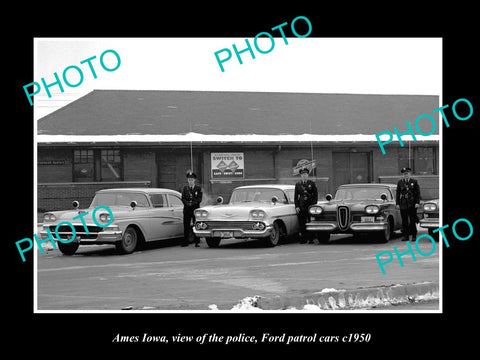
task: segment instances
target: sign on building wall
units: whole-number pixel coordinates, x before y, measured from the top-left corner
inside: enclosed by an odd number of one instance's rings
[[[301,160],[293,160],[293,175],[298,175],[301,168],[307,168],[311,175],[312,171],[316,168],[316,165],[315,160],[299,159]]]
[[[244,153],[211,153],[211,159],[212,179],[221,178],[244,178]]]

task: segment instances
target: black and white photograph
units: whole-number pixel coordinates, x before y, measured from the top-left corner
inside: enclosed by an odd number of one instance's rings
[[[475,311],[474,258],[477,239],[475,126],[478,102],[472,87],[474,81],[471,24],[463,11],[454,30],[439,17],[429,23],[422,12],[400,10],[385,17],[360,16],[351,22],[346,16],[316,10],[222,15],[201,13],[183,18],[164,9],[151,21],[152,14],[109,17],[93,16],[87,29],[51,20],[7,41],[20,49],[9,70],[15,103],[6,121],[7,146],[4,220],[7,227],[7,260],[12,263],[7,278],[9,344],[24,344],[20,333],[35,332],[31,345],[54,359],[65,348],[79,355],[108,352],[143,357],[175,352],[209,356],[221,351],[236,355],[278,350],[287,357],[307,349],[309,355],[343,354],[344,348],[373,356],[381,349],[403,349],[419,356],[472,340],[473,334],[462,325]]]
[[[42,246],[36,252],[36,303],[38,311],[282,311],[441,311],[441,284],[438,240],[431,230],[439,227],[441,154],[438,120],[441,103],[441,39],[372,38],[316,39],[290,37],[273,39],[273,52],[254,56],[257,47],[243,39],[35,39],[37,79],[44,74],[34,98],[37,121],[37,234]],[[237,51],[244,64],[224,62],[223,74],[211,52],[229,44],[247,46],[245,52]],[[202,78],[189,76],[182,49],[192,50],[199,55],[189,68],[213,80],[202,90]],[[412,55],[427,47],[438,61],[422,61]],[[420,190],[402,187],[405,169]],[[290,71],[285,64],[301,59],[303,68]],[[354,59],[345,57],[352,48],[360,49]],[[58,82],[53,83],[55,69],[63,69]],[[157,48],[175,57],[164,61]],[[155,69],[140,63],[146,59],[156,62]],[[402,217],[408,206],[414,214],[409,218]],[[331,86],[323,71],[330,72]]]

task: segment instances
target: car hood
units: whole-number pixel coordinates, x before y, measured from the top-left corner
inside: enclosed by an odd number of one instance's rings
[[[273,203],[255,202],[246,202],[242,203],[219,205],[215,205],[203,207],[200,209],[208,211],[208,216],[207,220],[226,220],[224,221],[233,220],[245,220],[249,219],[250,211],[254,209],[259,210],[257,209],[263,210],[268,213],[268,210],[274,208],[274,207],[285,206],[284,204],[280,204],[274,205]]]
[[[60,211],[51,211],[46,213],[55,215],[56,219],[53,223],[57,223],[63,221],[67,221],[72,223],[81,222],[81,218],[80,217],[74,220],[73,218],[88,211],[88,215],[82,216],[86,223],[90,223],[93,222],[92,217],[93,212],[96,208],[88,208],[86,209],[76,209]],[[130,206],[109,206],[108,208],[110,209],[113,215],[114,220],[125,217],[131,216],[135,212],[142,212],[141,208],[137,207],[134,211]],[[107,213],[108,211],[103,208],[99,208],[95,213],[97,220],[100,213]]]
[[[339,200],[323,201],[316,204],[323,207],[326,211],[331,210],[335,210],[339,206],[347,206],[353,211],[363,211],[367,205],[376,205],[380,207],[387,204],[391,203],[391,201],[384,201],[380,199],[375,200]]]

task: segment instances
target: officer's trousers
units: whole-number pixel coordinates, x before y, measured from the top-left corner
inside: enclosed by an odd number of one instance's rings
[[[194,208],[184,208],[183,215],[184,234],[183,245],[187,245],[189,244],[189,240],[190,232],[192,231],[192,227],[191,222],[193,219],[193,224],[195,224]],[[199,243],[199,239],[195,236],[194,237],[194,241],[197,245]]]
[[[306,241],[306,240],[311,238],[310,234],[307,233],[306,228],[306,223],[310,220],[310,216],[308,212],[308,207],[300,207],[300,211],[297,215],[299,223],[299,233],[300,231],[302,241]]]
[[[416,236],[417,232],[416,224],[417,220],[417,209],[414,207],[409,207],[404,209],[400,209],[401,216],[402,222],[402,232],[405,237],[407,237],[410,235]]]

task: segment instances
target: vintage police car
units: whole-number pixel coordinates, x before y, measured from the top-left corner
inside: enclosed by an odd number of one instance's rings
[[[132,253],[143,242],[183,237],[183,206],[180,193],[173,190],[157,188],[118,188],[116,189],[103,189],[96,193],[89,208],[80,210],[78,202],[74,201],[74,210],[48,212],[44,214],[43,229],[40,233],[42,239],[48,238],[47,227],[55,238],[55,230],[58,224],[68,222],[74,226],[76,235],[72,242],[64,243],[56,239],[59,250],[66,255],[73,255],[80,245],[113,244],[120,253]],[[65,241],[71,239],[74,231],[68,224],[62,225],[57,229],[58,236]],[[100,206],[106,206],[112,212],[113,218],[112,222],[108,212],[100,209],[94,216],[99,225],[112,223],[105,227],[98,226],[91,216],[96,208]],[[78,216],[87,211],[89,213],[82,218]],[[86,227],[81,223],[85,221]],[[74,216],[79,218],[73,220]]]
[[[400,210],[396,209],[395,202],[396,184],[385,184],[367,183],[365,184],[350,184],[342,185],[337,189],[334,199],[330,194],[326,194],[327,201],[322,201],[308,208],[312,220],[306,224],[307,231],[315,232],[320,243],[328,243],[330,239],[330,234],[344,233],[359,234],[371,233],[385,243],[392,237],[395,230],[401,229],[401,221]]]
[[[429,229],[428,230],[429,235],[433,237],[434,239],[438,240],[438,232],[434,233],[432,231],[440,226],[439,221],[439,199],[434,199],[427,201],[423,204],[423,217],[420,221],[420,227]]]
[[[240,239],[244,238],[263,239],[268,246],[273,246],[277,245],[281,237],[298,233],[299,226],[294,204],[294,185],[276,185],[254,185],[237,187],[233,191],[228,204],[223,204],[223,198],[217,199],[218,205],[205,206],[195,210],[195,216],[196,220],[194,230],[196,236],[205,238],[209,247],[218,247],[222,239]]]

